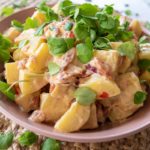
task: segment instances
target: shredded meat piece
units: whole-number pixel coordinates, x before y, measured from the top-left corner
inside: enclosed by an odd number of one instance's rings
[[[109,78],[111,78],[110,74],[111,70],[110,72],[110,67],[108,65],[96,58],[95,58],[89,63],[91,67],[91,68],[95,68],[93,69],[91,69],[89,70],[95,73],[96,72],[100,74],[101,75],[105,76]]]
[[[45,119],[45,115],[42,111],[38,110],[35,110],[29,118],[30,121],[31,119],[31,121],[40,123],[44,121]]]
[[[27,59],[26,58],[19,61],[18,62],[18,69],[25,69],[26,67]]]
[[[79,67],[73,65],[69,65],[66,69],[67,70],[62,70],[61,72],[54,76],[50,77],[50,84],[52,83],[57,84],[55,83],[70,84],[75,83],[77,79],[77,77],[81,76],[81,75],[83,71],[84,70]]]
[[[58,61],[59,66],[60,65],[62,69],[64,69],[74,60],[76,53],[75,48],[70,49],[68,52],[66,52]]]

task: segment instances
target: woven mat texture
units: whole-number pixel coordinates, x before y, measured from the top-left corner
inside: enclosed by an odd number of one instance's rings
[[[95,144],[91,143],[86,144],[80,143],[74,143],[62,142],[61,146],[62,150],[150,150],[150,128],[132,136],[126,138],[113,141],[110,142],[94,143]],[[46,137],[39,136],[38,142],[33,145],[29,147],[21,147],[17,141],[18,140],[16,140],[19,135],[26,130],[27,129],[25,129],[8,119],[1,113],[0,114],[0,132],[5,132],[10,131],[10,130],[14,132],[15,138],[13,143],[9,150],[40,150],[40,147],[43,141]],[[16,2],[21,0],[0,0],[0,11],[4,7],[12,5],[15,1]],[[39,1],[33,0],[28,0],[28,6],[33,5],[33,3],[37,2]]]

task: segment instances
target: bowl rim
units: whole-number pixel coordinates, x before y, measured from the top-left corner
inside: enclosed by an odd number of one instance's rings
[[[134,134],[146,128],[150,125],[150,117],[149,120],[145,120],[144,123],[142,123],[137,126],[134,127],[136,128],[130,128],[132,129],[125,130],[122,132],[117,132],[112,134],[112,131],[110,135],[104,133],[103,136],[96,134],[96,136],[93,136],[93,131],[91,134],[90,132],[86,133],[78,133],[80,132],[74,133],[63,133],[52,130],[49,132],[47,132],[47,125],[42,124],[43,128],[44,127],[42,131],[41,130],[38,123],[29,122],[28,118],[26,122],[16,117],[4,107],[4,105],[0,99],[0,112],[1,112],[5,115],[11,120],[24,127],[25,128],[30,130],[38,134],[49,137],[54,138],[58,140],[72,142],[81,142],[88,143],[88,142],[92,143],[99,142],[110,141],[126,137],[127,136]],[[0,21],[0,27],[3,21],[4,23],[6,20],[10,22],[11,20],[15,18],[15,16],[23,12],[30,11],[34,10],[34,7],[30,7],[28,8],[24,8],[24,9],[17,12],[8,17],[5,18]],[[150,32],[146,29],[143,26],[143,30],[145,33],[150,35]],[[102,130],[98,132],[104,132],[107,130]],[[117,129],[119,127],[118,125]],[[108,130],[107,132],[109,132]]]

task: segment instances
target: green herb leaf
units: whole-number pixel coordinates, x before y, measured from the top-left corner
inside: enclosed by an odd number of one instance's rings
[[[113,4],[111,5],[105,5],[105,9],[104,7],[103,12],[108,13],[106,14],[112,15],[114,10],[113,8]]]
[[[37,7],[38,10],[44,13],[46,17],[46,21],[49,22],[53,21],[54,20],[58,20],[58,15],[47,5],[45,1],[42,1]]]
[[[42,146],[42,150],[60,150],[61,149],[60,146],[60,142],[57,141],[53,139],[48,138],[43,142]]]
[[[13,90],[11,88],[10,90],[10,85],[7,84],[7,83],[0,81],[0,92],[1,92],[5,95],[11,100],[14,101],[15,97],[15,94]]]
[[[13,14],[14,10],[13,7],[9,6],[2,8],[1,15],[2,16],[11,16],[9,15]]]
[[[90,38],[92,42],[96,39],[96,31],[92,29],[90,31]]]
[[[82,18],[80,21],[76,23],[74,29],[74,33],[78,41],[79,40],[85,40],[88,36],[89,38],[90,34],[89,26]]]
[[[26,7],[28,3],[28,0],[19,0],[21,1],[14,2],[13,5],[14,8],[19,8]]]
[[[9,39],[3,36],[2,35],[1,33],[0,36],[0,60],[4,62],[8,62],[10,58],[10,54],[9,49],[11,47],[11,43]]]
[[[148,70],[146,69],[150,68],[150,60],[146,59],[142,59],[138,61],[138,65],[141,70]]]
[[[94,43],[94,48],[97,49],[103,50],[104,49],[110,49],[110,47],[111,49],[110,42],[107,38],[99,37]]]
[[[74,46],[74,39],[72,38],[61,38],[53,37],[55,38],[50,37],[49,39],[48,37],[48,42],[49,48],[52,53],[52,54],[56,55],[60,55],[64,53]]]
[[[22,40],[19,44],[18,48],[20,48],[20,49],[24,47],[25,45],[29,43],[29,40]]]
[[[18,141],[20,144],[20,145],[25,146],[29,146],[36,142],[38,140],[38,136],[32,132],[28,131],[25,131],[24,133],[19,136]]]
[[[139,44],[143,44],[148,43],[150,42],[150,37],[143,35],[145,36],[140,37],[139,42]]]
[[[80,61],[80,62],[85,63],[89,62],[92,58],[93,56],[93,48],[92,43],[88,37],[85,42],[86,43],[81,43],[76,46],[77,50],[77,56]]]
[[[49,73],[50,75],[54,75],[58,73],[60,70],[60,66],[53,62],[50,62],[48,65]]]
[[[70,31],[72,29],[73,25],[73,23],[71,22],[67,22],[64,27],[64,28],[66,31]]]
[[[75,92],[75,97],[77,102],[82,105],[90,105],[95,102],[96,98],[96,93],[94,91],[87,87],[79,87]]]
[[[132,11],[128,9],[126,11],[125,9],[125,14],[128,16],[132,16]]]
[[[82,17],[92,18],[93,19],[94,18],[95,20],[95,14],[100,10],[97,5],[93,5],[89,3],[85,3],[79,6],[79,15],[84,16]]]
[[[61,1],[59,6],[60,14],[66,16],[70,16],[74,14],[75,13],[76,5],[75,5],[69,0],[64,0],[62,1]]]
[[[110,30],[114,30],[119,24],[118,25],[118,20],[115,20],[117,19],[113,16],[108,15],[102,12],[98,12],[96,15],[97,19],[98,17],[98,21],[100,28],[101,28],[105,30],[109,30],[107,32]]]
[[[16,20],[12,20],[11,23],[11,25],[17,29],[17,30],[22,31],[23,29],[23,24],[20,22]]]
[[[49,23],[45,22],[47,23],[43,23],[40,27],[38,27],[35,33],[35,36],[39,36],[43,35],[44,31],[44,27]]]
[[[37,28],[38,26],[38,21],[35,19],[31,19],[33,18],[28,17],[25,22],[24,25],[24,30],[26,30],[32,28]]]
[[[150,21],[149,23],[148,21],[144,24],[147,29],[150,30]]]
[[[137,91],[134,96],[134,103],[137,104],[141,104],[145,101],[147,97],[147,93],[141,91]]]
[[[5,150],[9,148],[12,144],[14,135],[13,134],[12,132],[9,132],[5,133],[0,133],[0,148],[1,150]]]
[[[130,41],[129,42],[125,42],[118,47],[118,52],[119,52],[121,56],[126,56],[132,60],[134,59],[136,52],[136,48],[134,43]]]

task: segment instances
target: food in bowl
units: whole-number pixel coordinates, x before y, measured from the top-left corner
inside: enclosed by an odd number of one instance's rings
[[[5,64],[5,79],[0,81],[0,91],[17,104],[22,111],[30,114],[29,119],[36,122],[41,123],[53,124],[56,130],[62,132],[73,132],[86,129],[93,129],[97,128],[108,121],[113,122],[119,122],[128,118],[143,106],[148,94],[148,86],[150,79],[150,50],[149,37],[143,33],[142,28],[139,21],[127,19],[114,11],[112,5],[107,5],[102,9],[95,5],[85,3],[80,5],[74,4],[69,0],[65,0],[60,2],[51,8],[44,2],[40,3],[32,16],[27,18],[25,22],[21,23],[16,20],[12,20],[10,28],[2,35],[0,35],[1,49],[0,58]]]

